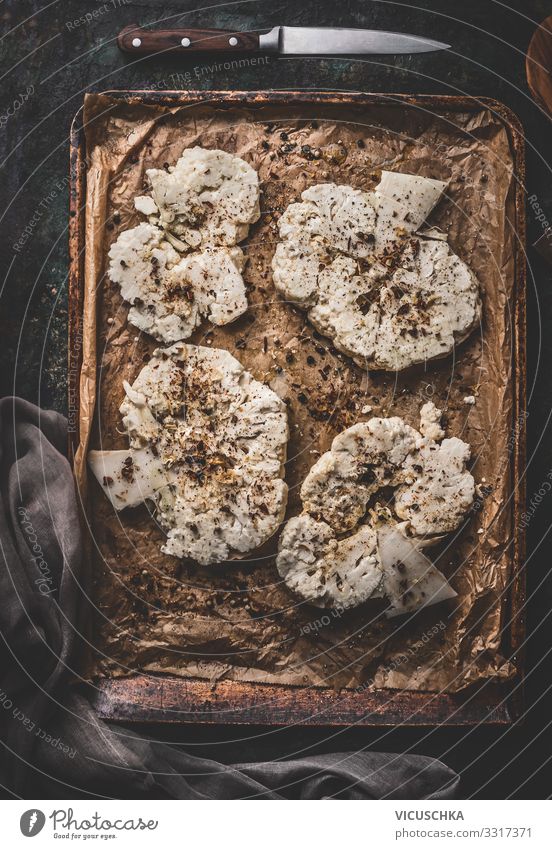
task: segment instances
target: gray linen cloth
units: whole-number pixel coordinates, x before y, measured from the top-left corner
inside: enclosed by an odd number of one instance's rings
[[[95,796],[121,798],[235,799],[254,798],[446,799],[453,798],[460,778],[442,762],[428,757],[367,752],[328,754],[293,760],[227,765],[188,754],[179,747],[151,740],[126,729],[103,722],[95,714],[82,688],[76,687],[80,641],[87,615],[86,580],[81,561],[81,536],[73,476],[66,454],[67,421],[58,413],[43,411],[21,399],[0,399],[0,542],[3,561],[0,570],[0,740],[4,750],[0,756],[0,783],[11,792],[26,798],[74,798]]]

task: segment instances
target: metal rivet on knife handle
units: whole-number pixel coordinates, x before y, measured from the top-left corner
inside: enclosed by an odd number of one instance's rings
[[[169,29],[143,30],[135,24],[130,24],[119,33],[117,40],[119,48],[125,52],[136,54],[163,54],[173,52],[182,54],[183,48],[187,53],[234,52],[258,52],[260,48],[260,33],[252,31],[242,32],[236,32],[231,30],[195,29],[187,27],[183,29]]]

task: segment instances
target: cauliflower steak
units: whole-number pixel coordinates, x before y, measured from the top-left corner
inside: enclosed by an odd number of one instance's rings
[[[277,530],[284,516],[287,499],[287,487],[283,479],[288,431],[286,406],[273,391],[252,377],[231,354],[225,351],[180,343],[168,349],[158,349],[131,386],[124,383],[126,396],[120,408],[129,440],[129,451],[89,451],[89,464],[117,511],[149,499],[156,507],[156,519],[168,536],[162,551],[180,558],[190,558],[203,565],[217,563],[246,554],[256,549]]]
[[[281,535],[277,564],[279,574],[293,591],[317,606],[348,608],[373,598],[388,597],[387,616],[399,615],[456,595],[444,577],[421,551],[442,535],[457,530],[473,503],[475,487],[473,477],[466,467],[470,452],[467,444],[456,438],[445,439],[439,424],[440,413],[431,402],[421,409],[421,433],[398,417],[376,418],[353,425],[335,438],[329,451],[322,455],[309,472],[301,488],[302,513],[288,521]],[[383,488],[392,488],[394,499],[384,507],[376,500]]]
[[[247,236],[249,225],[259,218],[259,189],[257,173],[244,160],[226,152],[195,147],[184,151],[175,166],[166,170],[151,169],[147,171],[152,195],[137,196],[134,201],[136,209],[148,218],[148,222],[121,233],[110,249],[109,278],[120,286],[122,298],[130,304],[128,319],[135,327],[166,343],[187,339],[206,316],[216,326],[232,322],[247,310],[246,290],[242,275],[244,256],[237,244]]]
[[[301,202],[289,205],[279,221],[280,240],[272,261],[273,277],[276,288],[283,296],[306,310],[311,322],[319,332],[332,339],[337,349],[350,356],[359,366],[387,370],[398,370],[447,355],[470,334],[480,319],[481,309],[478,279],[442,238],[421,238],[418,230],[441,196],[446,183],[421,177],[383,172],[379,187],[372,193],[333,184],[316,185],[303,192]]]

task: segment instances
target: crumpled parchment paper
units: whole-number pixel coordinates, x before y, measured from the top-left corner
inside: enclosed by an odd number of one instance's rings
[[[512,390],[513,196],[513,163],[507,128],[490,110],[442,113],[395,104],[364,108],[340,104],[188,105],[184,107],[142,104],[140,95],[128,103],[109,95],[87,95],[84,116],[88,162],[87,177],[84,330],[84,356],[80,387],[80,444],[74,467],[79,487],[89,495],[89,519],[93,535],[93,595],[98,610],[90,675],[119,676],[138,671],[168,672],[182,676],[335,687],[384,687],[453,692],[485,678],[507,679],[515,670],[501,655],[501,632],[511,571],[512,508],[509,496],[513,422]],[[208,570],[160,554],[163,535],[145,506],[116,516],[95,480],[86,481],[86,448],[126,448],[118,407],[123,399],[122,379],[132,381],[157,344],[127,324],[127,307],[105,274],[108,248],[120,232],[144,220],[134,211],[132,197],[145,191],[145,169],[174,163],[184,148],[196,145],[236,152],[258,170],[262,187],[262,215],[243,247],[248,259],[245,273],[251,307],[246,315],[226,329],[203,324],[191,341],[229,349],[258,378],[289,400],[291,439],[286,473],[290,489],[288,517],[298,512],[298,491],[305,474],[338,431],[369,415],[401,415],[416,428],[420,406],[430,399],[444,410],[446,431],[471,443],[474,477],[484,490],[465,526],[430,554],[458,592],[458,602],[432,607],[410,620],[386,621],[375,601],[351,612],[323,611],[296,600],[281,583],[274,565],[275,539],[255,558]],[[447,232],[451,246],[470,265],[481,281],[484,307],[483,325],[451,357],[397,374],[367,373],[333,350],[330,342],[316,335],[301,312],[283,303],[274,291],[270,269],[280,212],[312,183],[332,181],[370,190],[378,181],[382,167],[447,180],[450,188],[430,221]],[[475,395],[474,406],[463,400]]]

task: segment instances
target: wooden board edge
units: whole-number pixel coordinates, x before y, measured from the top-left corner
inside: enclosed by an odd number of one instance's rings
[[[86,187],[86,177],[84,141],[82,130],[82,106],[76,114],[72,122],[70,132],[69,185],[69,228],[68,314],[68,456],[72,465],[74,454],[79,443],[79,419],[80,397],[79,384],[82,361],[82,336],[83,278],[82,271],[84,251],[84,210]]]
[[[215,683],[158,675],[139,675],[131,678],[103,679],[97,687],[90,687],[92,702],[99,716],[113,721],[175,724],[192,723],[227,725],[304,726],[435,726],[439,725],[460,726],[484,724],[507,725],[512,719],[503,689],[489,682],[470,693],[453,694],[390,690],[365,691],[361,689],[336,692],[325,688],[307,688],[226,681]]]

